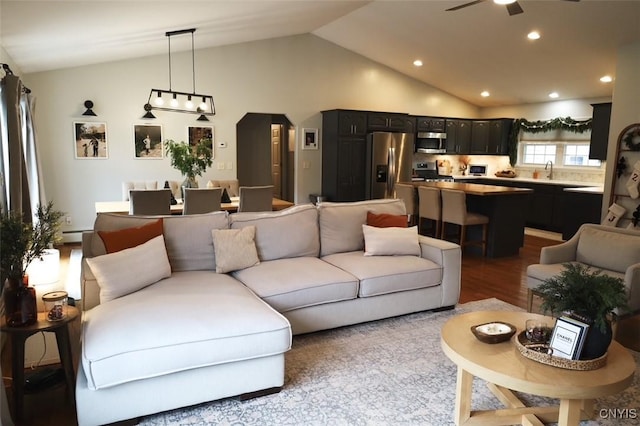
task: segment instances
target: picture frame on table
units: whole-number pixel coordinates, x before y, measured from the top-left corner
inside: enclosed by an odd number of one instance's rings
[[[319,150],[318,128],[302,128],[302,150]]]
[[[164,146],[162,134],[162,125],[156,124],[133,124],[133,133],[134,157],[137,159],[162,159],[164,156]]]
[[[558,357],[577,361],[580,357],[582,349],[588,333],[589,325],[583,322],[567,316],[562,316],[557,319],[549,344],[553,351],[552,355]]]
[[[105,122],[83,122],[77,121],[73,123],[74,135],[74,154],[76,159],[108,159],[108,149],[107,126]]]
[[[188,126],[187,131],[187,139],[189,146],[193,147],[196,144],[202,139],[208,139],[211,141],[208,145],[212,152],[212,159],[216,158],[215,157],[214,142],[214,126]]]

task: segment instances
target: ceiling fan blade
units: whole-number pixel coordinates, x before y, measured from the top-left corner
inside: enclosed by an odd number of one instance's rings
[[[510,4],[506,4],[506,7],[510,16],[512,16],[518,14],[523,13],[523,10],[517,1],[515,2]]]
[[[445,10],[448,11],[453,11],[457,10],[470,6],[486,1],[484,0],[477,0],[467,3],[457,6],[447,9]]]

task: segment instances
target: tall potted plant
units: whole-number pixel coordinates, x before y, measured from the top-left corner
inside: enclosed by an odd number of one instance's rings
[[[544,312],[550,312],[557,317],[564,313],[586,322],[590,325],[586,340],[581,355],[580,359],[595,359],[605,354],[612,339],[611,319],[615,316],[614,310],[624,310],[627,306],[627,292],[623,280],[605,274],[600,270],[591,271],[590,267],[580,264],[568,263],[563,265],[565,269],[557,276],[545,280],[537,289],[543,300],[541,307]]]
[[[171,165],[175,168],[186,178],[181,187],[198,187],[195,176],[201,176],[212,163],[213,152],[211,147],[212,143],[211,139],[207,138],[202,138],[194,146],[190,145],[183,142],[177,143],[172,140],[167,140],[165,143],[167,153],[171,158]]]
[[[0,242],[2,249],[0,253],[0,275],[4,284],[3,295],[6,323],[11,326],[22,326],[34,323],[37,319],[37,309],[34,289],[25,282],[26,270],[30,263],[44,254],[47,249],[60,240],[60,233],[61,219],[64,213],[53,209],[53,203],[49,202],[45,207],[38,206],[36,213],[36,224],[24,220],[23,216],[12,211],[0,213]]]

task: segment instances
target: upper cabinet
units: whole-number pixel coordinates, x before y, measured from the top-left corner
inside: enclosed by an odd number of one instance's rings
[[[489,120],[473,120],[471,126],[471,147],[470,154],[489,154],[488,150],[489,140]]]
[[[334,115],[337,115],[338,123],[338,135],[343,136],[366,135],[367,131],[367,116],[366,112],[345,110],[336,110]]]
[[[368,129],[371,131],[407,132],[415,132],[415,124],[414,126],[415,119],[406,114],[394,113],[386,113],[372,112],[367,114],[368,124]]]
[[[446,152],[450,154],[469,154],[471,149],[471,120],[463,119],[446,119],[446,132],[447,136],[446,143]]]
[[[416,117],[416,132],[446,132],[445,123],[445,119],[436,117]]]
[[[591,139],[589,157],[591,159],[606,160],[609,134],[611,110],[612,103],[600,103],[598,104],[592,104],[593,109],[592,126]]]

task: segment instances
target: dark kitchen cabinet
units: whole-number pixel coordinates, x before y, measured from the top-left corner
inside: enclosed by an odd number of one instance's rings
[[[450,154],[469,154],[471,147],[471,120],[461,119],[446,119],[446,132],[447,136],[446,143],[446,152]]]
[[[493,155],[508,155],[509,151],[509,137],[513,123],[513,119],[496,119],[494,120],[490,120],[489,127],[489,136],[487,153]]]
[[[405,132],[415,132],[415,128],[413,124],[414,120],[413,118],[406,114],[372,112],[367,114],[368,129],[371,131]]]
[[[416,117],[416,128],[417,132],[446,132],[445,122],[445,118],[429,117]]]
[[[488,120],[473,120],[471,126],[471,147],[470,154],[488,154],[489,136],[489,130],[490,126]]]
[[[606,160],[609,134],[611,110],[613,104],[609,103],[601,103],[597,104],[592,104],[593,109],[592,126],[590,147],[589,156],[590,159]]]
[[[323,122],[322,127],[322,195],[330,201],[357,201],[365,199],[366,149],[366,125],[367,117],[365,112],[341,110],[322,111]]]

